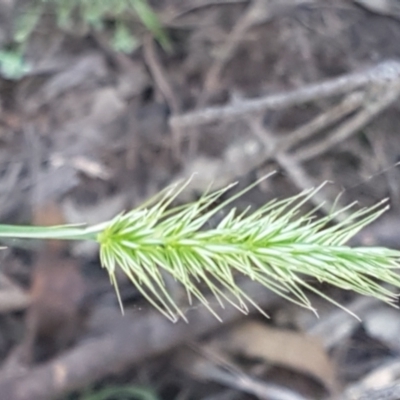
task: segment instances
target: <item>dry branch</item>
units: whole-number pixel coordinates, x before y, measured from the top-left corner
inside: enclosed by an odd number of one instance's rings
[[[217,107],[211,107],[177,116],[171,117],[170,121],[171,127],[175,128],[180,127],[195,126],[240,117],[249,113],[264,111],[266,109],[273,109],[289,107],[316,100],[346,93],[370,84],[383,84],[392,82],[400,78],[400,62],[394,61],[385,61],[365,71],[347,74],[333,79],[310,85],[291,91],[254,99],[243,100],[235,103]]]
[[[323,140],[319,141],[303,150],[296,152],[296,159],[299,161],[304,161],[312,159],[331,149],[332,147],[345,140],[368,124],[373,118],[386,109],[400,97],[400,84],[396,83],[395,85],[386,85],[382,87],[380,96],[375,100],[373,100],[369,103],[360,111],[343,124],[337,129],[330,136]]]
[[[204,306],[187,311],[188,324],[181,320],[175,325],[158,312],[151,312],[141,315],[128,313],[123,317],[113,319],[114,325],[110,328],[110,332],[98,338],[85,342],[51,362],[13,376],[4,374],[0,378],[0,388],[1,398],[16,400],[45,400],[55,398],[69,391],[81,389],[93,382],[149,358],[167,351],[181,344],[218,328],[222,325]],[[245,288],[257,301],[260,306],[268,306],[277,300],[277,296],[271,292],[252,282],[246,282]],[[244,315],[233,306],[229,306],[218,312],[225,323],[230,323]]]

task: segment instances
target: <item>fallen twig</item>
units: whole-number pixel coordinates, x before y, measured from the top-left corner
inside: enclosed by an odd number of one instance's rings
[[[127,312],[125,318],[119,317],[117,325],[115,317],[112,321],[109,333],[81,344],[65,354],[46,364],[18,374],[3,374],[0,378],[0,392],[2,398],[16,400],[45,400],[55,398],[69,391],[81,389],[91,383],[128,366],[136,364],[147,358],[158,355],[182,343],[209,332],[221,326],[220,322],[204,307],[200,306],[196,309],[191,309],[186,313],[189,324],[181,320],[177,324],[172,323],[159,313],[151,312],[140,316]],[[278,299],[276,295],[253,282],[247,281],[244,286],[246,290],[252,293],[257,302],[264,307],[269,306]],[[242,313],[232,306],[228,306],[218,312],[225,323],[229,323],[241,317]]]
[[[400,397],[400,383],[399,379],[400,371],[400,360],[397,359],[380,366],[371,372],[360,381],[348,387],[343,396],[343,400],[398,400]]]
[[[299,161],[305,161],[314,158],[327,151],[337,144],[341,142],[357,132],[366,125],[378,114],[390,106],[400,95],[400,85],[398,82],[396,85],[384,86],[381,89],[380,95],[369,103],[360,111],[347,121],[343,123],[341,127],[328,137],[301,151],[296,152],[296,159]]]
[[[309,122],[292,131],[282,139],[279,140],[276,151],[281,152],[290,150],[301,142],[312,137],[312,136],[325,129],[354,112],[362,106],[365,96],[365,92],[356,92],[350,94],[341,102],[337,105],[318,115]]]
[[[276,150],[276,140],[262,125],[263,122],[248,118],[248,122],[252,131],[260,140],[265,148],[267,153],[282,167],[291,179],[294,184],[301,190],[305,190],[311,187],[316,186],[315,183],[295,157],[282,151],[278,152]],[[318,192],[314,198],[309,200],[316,206],[320,207],[328,214],[332,209],[332,205],[331,203],[322,192]],[[346,216],[344,215],[338,215],[337,220],[338,222]]]
[[[289,92],[266,96],[261,98],[244,100],[223,106],[211,107],[171,117],[170,122],[171,127],[180,127],[195,126],[228,119],[237,118],[250,113],[262,111],[266,109],[273,109],[289,107],[307,102],[342,94],[349,92],[369,84],[382,84],[391,82],[397,80],[400,76],[400,62],[396,61],[385,61],[371,68],[361,72],[352,73],[318,83],[299,88]]]

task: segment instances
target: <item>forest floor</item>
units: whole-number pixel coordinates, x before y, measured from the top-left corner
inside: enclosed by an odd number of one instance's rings
[[[0,77],[0,220],[4,223],[99,223],[140,204],[176,180],[194,177],[179,201],[194,201],[211,186],[218,189],[238,180],[240,189],[273,170],[278,172],[236,202],[238,208],[257,207],[274,198],[282,198],[330,181],[309,206],[324,205],[320,213],[329,211],[337,199],[342,206],[354,201],[365,207],[389,197],[391,210],[355,239],[353,243],[400,248],[400,131],[400,45],[400,14],[394,0],[378,2],[370,9],[366,0],[230,0],[168,0],[150,2],[168,37],[172,48],[165,51],[145,28],[137,27],[138,47],[128,55],[114,50],[103,31],[66,31],[45,20],[31,37],[24,60],[31,68],[18,79]],[[243,284],[271,319],[262,318],[254,309],[248,317],[231,308],[221,309],[222,325],[203,306],[186,306],[188,322],[171,323],[156,311],[120,276],[121,293],[126,309],[122,318],[114,292],[98,262],[97,248],[82,242],[69,245],[83,290],[68,275],[46,274],[46,246],[16,241],[1,254],[0,285],[0,398],[9,400],[78,399],[242,400],[249,399],[383,399],[383,387],[387,398],[397,398],[392,389],[400,373],[400,312],[378,301],[328,287],[323,290],[360,317],[360,321],[327,302],[310,295],[320,318],[244,280]],[[45,296],[42,288],[62,280],[66,287],[65,298]],[[68,309],[72,292],[84,291],[85,310]],[[29,344],[32,361],[24,366],[17,354]],[[49,302],[60,307],[60,318],[46,315]],[[0,40],[7,34],[4,22],[0,27]],[[180,289],[170,284],[175,297],[181,296]],[[35,270],[39,284],[31,287]],[[37,331],[45,338],[39,343]]]

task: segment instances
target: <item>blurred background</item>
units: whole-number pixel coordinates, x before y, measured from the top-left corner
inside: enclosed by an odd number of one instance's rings
[[[329,181],[308,206],[322,206],[320,214],[355,201],[366,207],[388,197],[392,209],[355,238],[351,244],[400,248],[400,112],[400,1],[388,0],[0,0],[0,223],[47,225],[104,222],[124,210],[132,209],[177,180],[194,177],[178,202],[194,201],[212,185],[218,189],[238,180],[238,191],[270,171],[277,173],[236,202],[239,209],[259,206],[274,198],[283,198]],[[122,317],[115,293],[99,263],[97,246],[89,243],[44,243],[13,240],[2,242],[7,248],[0,252],[0,400],[77,400],[203,400],[395,399],[400,398],[396,384],[400,374],[400,312],[376,301],[326,286],[318,287],[360,317],[361,322],[333,305],[309,294],[320,318],[244,279],[239,282],[270,317],[268,320],[253,309],[247,317],[229,306],[223,309],[210,297],[224,323],[220,322],[201,305],[188,305],[183,290],[167,278],[169,292],[181,303],[188,321],[170,322],[150,306],[123,275],[118,277],[126,314]]]

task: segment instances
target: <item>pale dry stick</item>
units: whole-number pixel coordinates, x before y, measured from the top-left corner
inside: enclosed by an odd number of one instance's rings
[[[359,381],[349,386],[344,393],[343,400],[398,400],[400,397],[400,359],[392,360],[376,368],[365,376]]]
[[[362,105],[364,98],[363,92],[356,92],[349,95],[338,105],[319,115],[309,122],[301,126],[281,139],[278,135],[267,132],[268,138],[268,143],[263,142],[264,137],[247,136],[241,140],[234,142],[227,147],[224,153],[217,163],[220,165],[211,168],[211,161],[208,162],[208,166],[211,172],[210,174],[212,179],[213,171],[218,170],[219,179],[215,180],[216,187],[222,187],[238,177],[245,174],[258,167],[263,163],[272,158],[276,159],[277,153],[285,153],[302,141],[309,138],[320,130],[325,129],[334,123],[350,114]],[[183,173],[183,176],[191,176],[194,171],[202,169],[201,163],[196,162]],[[208,178],[206,177],[203,184],[204,188],[197,187],[197,190],[206,190]],[[298,170],[298,167],[292,166],[291,170]],[[287,161],[286,166],[292,164]],[[199,176],[195,181],[199,183]],[[286,158],[283,154],[282,159]]]
[[[306,400],[303,396],[285,387],[269,382],[254,378],[249,375],[235,369],[231,368],[225,364],[223,369],[211,361],[198,357],[194,357],[190,360],[191,364],[189,366],[190,371],[197,379],[209,381],[213,381],[255,396],[260,399],[267,400]]]
[[[169,81],[164,70],[156,52],[153,36],[147,34],[143,42],[144,57],[145,61],[156,84],[171,110],[173,114],[178,114],[180,111],[180,107],[179,102]]]
[[[389,83],[397,80],[400,76],[400,62],[391,60],[380,63],[380,64],[361,72],[351,73],[332,79],[302,87],[291,91],[254,99],[249,99],[222,106],[211,107],[171,117],[169,122],[172,127],[191,127],[221,121],[240,118],[250,113],[261,112],[267,109],[280,109],[301,104],[350,92],[367,85],[378,83]]]
[[[291,179],[294,184],[301,190],[306,190],[316,186],[315,182],[309,176],[302,166],[297,161],[293,156],[283,152],[278,152],[273,155],[276,147],[276,139],[263,127],[260,118],[257,122],[254,118],[248,118],[248,123],[253,133],[258,137],[265,147],[267,152],[272,155],[275,160],[285,171]],[[319,191],[309,200],[317,207],[318,207],[328,214],[332,212],[332,208],[333,204]],[[335,218],[335,221],[339,222],[346,218],[346,213],[342,213]]]
[[[364,127],[377,115],[387,108],[399,98],[400,94],[400,81],[393,85],[384,85],[381,89],[381,95],[375,100],[365,106],[365,107],[349,120],[345,122],[332,134],[315,144],[310,146],[306,149],[297,151],[295,156],[298,161],[306,161],[321,155],[336,145],[350,137]]]
[[[147,35],[143,43],[144,55],[146,63],[155,82],[168,105],[172,113],[172,116],[180,114],[181,108],[178,99],[170,83],[159,59],[157,55],[154,40],[151,35]],[[172,127],[172,147],[174,155],[177,160],[181,159],[180,149],[180,145],[182,134],[182,129],[179,127]]]
[[[284,152],[290,150],[300,142],[310,138],[322,130],[327,128],[348,115],[354,112],[363,105],[365,93],[363,92],[355,92],[346,97],[344,100],[337,105],[320,114],[309,122],[292,131],[283,139],[279,139],[276,150],[278,152]]]
[[[273,15],[272,10],[273,2],[269,0],[253,0],[251,4],[248,7],[246,12],[241,16],[228,36],[227,40],[218,52],[219,53],[218,57],[211,66],[207,73],[202,93],[200,95],[197,104],[197,108],[204,107],[211,93],[219,86],[220,76],[223,69],[236,50],[238,46],[242,41],[245,34],[252,26],[262,21],[271,19]]]
[[[349,95],[338,105],[319,115],[311,121],[292,132],[281,139],[277,135],[267,132],[262,127],[264,133],[261,137],[256,133],[257,138],[251,137],[228,147],[228,152],[231,157],[222,157],[220,171],[220,177],[228,172],[234,175],[225,182],[229,182],[237,176],[242,175],[256,168],[261,164],[271,158],[276,159],[277,155],[282,153],[281,159],[281,163],[287,166],[288,170],[297,171],[302,168],[298,165],[293,165],[293,161],[283,154],[303,140],[307,139],[321,130],[328,127],[340,119],[350,114],[360,107],[363,102],[363,92],[356,92]],[[304,182],[303,176],[308,174],[298,174],[294,172],[292,175]],[[305,181],[310,184],[312,180],[309,179]],[[264,141],[267,134],[268,143]],[[234,152],[234,145],[236,149]],[[225,168],[224,164],[227,164]],[[303,185],[299,187],[303,188]]]
[[[303,168],[299,163],[316,157],[351,136],[373,119],[379,113],[391,105],[400,95],[400,82],[397,82],[390,90],[386,91],[388,85],[384,85],[379,92],[385,95],[378,97],[377,100],[367,105],[348,121],[343,123],[341,128],[338,129],[334,134],[329,136],[315,145],[312,145],[306,149],[297,151],[295,155],[291,155],[278,150],[274,158],[285,170],[299,189],[304,189],[315,186],[312,180]],[[333,203],[321,193],[317,193],[317,196],[311,200],[314,205],[318,206],[322,205],[321,209],[327,213],[332,212]],[[339,215],[337,223],[344,219],[347,215]],[[273,143],[273,138],[268,138],[267,142]],[[308,132],[304,131],[300,133],[304,136]],[[356,106],[359,100],[355,101]]]

